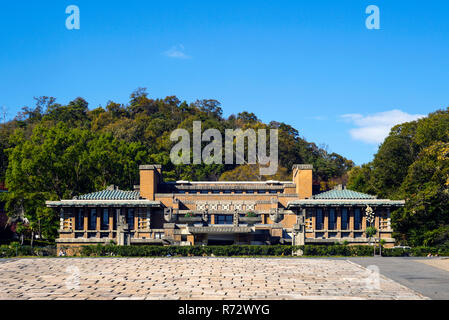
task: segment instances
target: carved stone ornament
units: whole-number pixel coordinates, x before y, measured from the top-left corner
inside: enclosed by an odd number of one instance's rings
[[[372,225],[373,225],[375,218],[375,214],[373,209],[368,205],[367,206],[367,207],[365,211],[366,212],[367,220],[371,226]]]
[[[206,209],[206,206],[207,204],[203,202],[197,202],[196,207],[196,208],[198,211],[202,211]]]
[[[207,209],[203,212],[202,217],[203,222],[207,223],[208,221],[209,214]]]
[[[270,218],[274,223],[278,223],[282,220],[281,213],[279,208],[275,208],[277,209],[270,209]]]
[[[175,219],[175,216],[173,212],[173,208],[164,208],[164,218],[167,223],[173,223]]]
[[[246,210],[251,211],[255,209],[255,203],[250,203],[246,202],[245,205]]]

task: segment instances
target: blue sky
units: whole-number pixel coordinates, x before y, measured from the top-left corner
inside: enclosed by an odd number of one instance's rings
[[[55,96],[59,103],[66,103],[79,96],[85,98],[92,108],[105,104],[110,100],[127,104],[131,92],[138,87],[146,87],[153,98],[175,95],[188,102],[204,98],[216,99],[222,102],[225,116],[245,110],[256,113],[263,121],[277,120],[291,124],[309,141],[328,145],[329,150],[343,155],[360,164],[370,161],[386,131],[395,123],[407,121],[449,105],[449,1],[381,1],[377,0],[303,1],[160,1],[49,0],[45,1],[2,1],[0,7],[0,105],[5,107],[10,119],[25,105],[32,106],[34,96]],[[70,4],[80,7],[81,30],[66,30],[66,9]],[[365,26],[367,5],[377,5],[380,10],[380,30],[368,30]]]

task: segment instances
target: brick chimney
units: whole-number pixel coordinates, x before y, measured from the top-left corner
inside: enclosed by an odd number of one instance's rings
[[[139,167],[140,173],[140,197],[150,200],[155,200],[155,194],[157,193],[158,185],[162,180],[162,165],[143,165]]]
[[[296,192],[301,200],[302,199],[310,198],[312,195],[313,170],[313,165],[307,164],[297,164],[293,166],[292,174],[293,176],[293,182],[296,186]]]

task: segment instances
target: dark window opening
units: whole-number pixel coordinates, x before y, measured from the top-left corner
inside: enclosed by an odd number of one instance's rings
[[[224,225],[229,224],[233,224],[233,215],[215,215],[215,224],[219,224]]]
[[[334,207],[333,209],[332,207],[329,211],[328,229],[331,230],[336,230],[336,215]]]
[[[360,208],[356,208],[354,211],[354,230],[361,230],[362,221],[361,212]]]
[[[134,230],[134,210],[135,209],[131,208],[127,210],[127,215],[126,219],[127,221],[128,227],[130,230]]]
[[[96,230],[97,226],[97,216],[96,209],[92,209],[90,210],[89,221],[89,230]]]
[[[323,230],[324,228],[324,222],[323,209],[316,209],[316,230]]]
[[[348,210],[347,208],[342,208],[341,211],[341,229],[344,230],[348,230],[349,223]]]
[[[84,230],[84,213],[83,209],[78,209],[75,220],[76,220],[76,230]]]
[[[108,230],[109,228],[109,210],[107,209],[103,209],[103,212],[101,220],[101,229],[104,230]]]

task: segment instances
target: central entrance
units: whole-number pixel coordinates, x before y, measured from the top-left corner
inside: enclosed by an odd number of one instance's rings
[[[235,235],[233,234],[208,234],[208,239],[207,244],[210,245],[231,245],[235,244]]]

